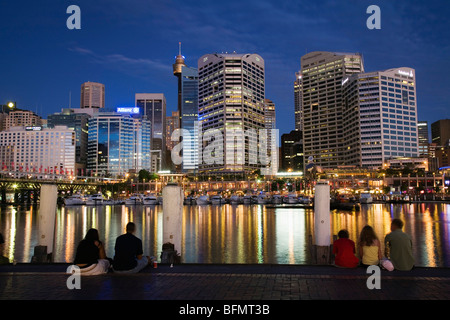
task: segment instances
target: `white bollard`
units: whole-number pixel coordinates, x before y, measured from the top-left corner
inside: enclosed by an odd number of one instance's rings
[[[53,250],[55,230],[56,218],[57,194],[57,186],[52,184],[42,184],[40,192],[40,200],[38,220],[38,228],[39,232],[38,237],[38,242],[39,246],[45,246],[47,249],[47,254],[52,254]]]
[[[174,250],[180,253],[181,251],[182,227],[183,201],[184,202],[183,190],[180,186],[168,184],[169,185],[165,186],[162,192],[163,200],[163,244],[170,243],[174,245]]]
[[[324,182],[318,181],[315,187],[314,206],[314,223],[315,245],[318,246],[330,246],[331,242],[331,236],[330,213],[330,187],[328,182]]]

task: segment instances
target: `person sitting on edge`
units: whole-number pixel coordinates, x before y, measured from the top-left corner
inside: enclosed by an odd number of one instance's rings
[[[5,242],[2,234],[0,232],[0,264],[9,264],[10,262],[8,258],[3,256],[4,244]]]
[[[115,248],[115,255],[113,261],[113,268],[114,272],[123,273],[136,273],[140,271],[149,264],[152,262],[148,256],[143,257],[142,241],[134,235],[136,228],[135,224],[133,222],[129,222],[126,226],[126,234],[121,235],[116,239]]]
[[[409,271],[413,268],[414,264],[414,259],[412,251],[412,241],[409,235],[403,232],[402,230],[404,223],[399,219],[393,219],[391,223],[391,232],[387,234],[384,241],[385,243],[385,256],[389,258],[394,266],[395,270],[405,271]]]
[[[359,248],[359,255],[361,259],[361,265],[366,267],[372,265],[378,265],[382,259],[381,246],[380,242],[377,237],[372,226],[366,225],[362,230],[360,235],[359,244],[358,242]]]
[[[97,229],[89,229],[85,236],[85,239],[81,240],[77,248],[75,257],[74,264],[80,267],[80,271],[81,275],[97,275],[107,273],[111,264],[110,263],[106,256],[103,244],[99,239],[99,234]]]
[[[333,253],[335,256],[335,261],[334,265],[338,267],[351,268],[356,268],[359,263],[359,259],[355,255],[356,250],[355,249],[355,242],[349,239],[349,234],[347,230],[340,230],[338,234],[339,239],[334,241],[333,246]]]

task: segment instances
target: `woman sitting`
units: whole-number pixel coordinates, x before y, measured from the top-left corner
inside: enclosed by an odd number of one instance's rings
[[[109,260],[106,257],[105,251],[102,243],[99,239],[99,235],[98,230],[94,229],[90,229],[87,233],[85,237],[79,244],[77,248],[74,264],[80,268],[81,275],[97,275],[107,273],[111,264]]]

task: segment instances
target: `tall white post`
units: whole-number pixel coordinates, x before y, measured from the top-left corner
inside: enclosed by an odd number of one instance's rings
[[[175,253],[181,251],[182,228],[182,224],[183,204],[184,200],[183,191],[181,187],[175,184],[167,184],[162,191],[163,201],[163,245],[170,242],[174,247]],[[166,261],[160,261],[164,263]]]
[[[52,255],[53,251],[55,231],[57,198],[57,186],[53,184],[42,184],[40,192],[40,201],[38,219],[38,247],[35,248],[35,256],[32,258],[37,262],[49,262],[48,259]]]
[[[315,187],[314,206],[314,225],[315,241],[315,245],[320,246],[329,246],[331,241],[330,210],[330,187],[328,182],[324,182],[318,181]]]

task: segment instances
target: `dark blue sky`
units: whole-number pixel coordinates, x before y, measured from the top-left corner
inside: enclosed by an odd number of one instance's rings
[[[277,113],[277,125],[282,135],[294,128],[293,80],[300,67],[300,57],[307,52],[318,51],[357,52],[363,53],[366,71],[382,70],[397,67],[411,67],[416,69],[419,120],[435,121],[444,118],[450,118],[450,104],[448,96],[450,89],[450,3],[446,0],[415,1],[411,0],[382,1],[378,0],[237,0],[216,1],[142,0],[108,0],[82,1],[72,0],[0,1],[0,104],[11,100],[16,101],[19,107],[36,111],[44,117],[69,105],[69,91],[72,95],[72,107],[79,107],[81,82],[92,81],[104,83],[106,87],[106,107],[134,105],[134,94],[138,92],[165,93],[169,112],[176,109],[176,79],[172,74],[172,64],[181,40],[187,65],[196,66],[198,58],[207,53],[221,52],[258,53],[264,58],[266,70],[266,97],[275,102]],[[81,30],[66,29],[67,7],[76,3],[81,9]],[[373,3],[381,8],[381,30],[368,30],[366,8]]]

